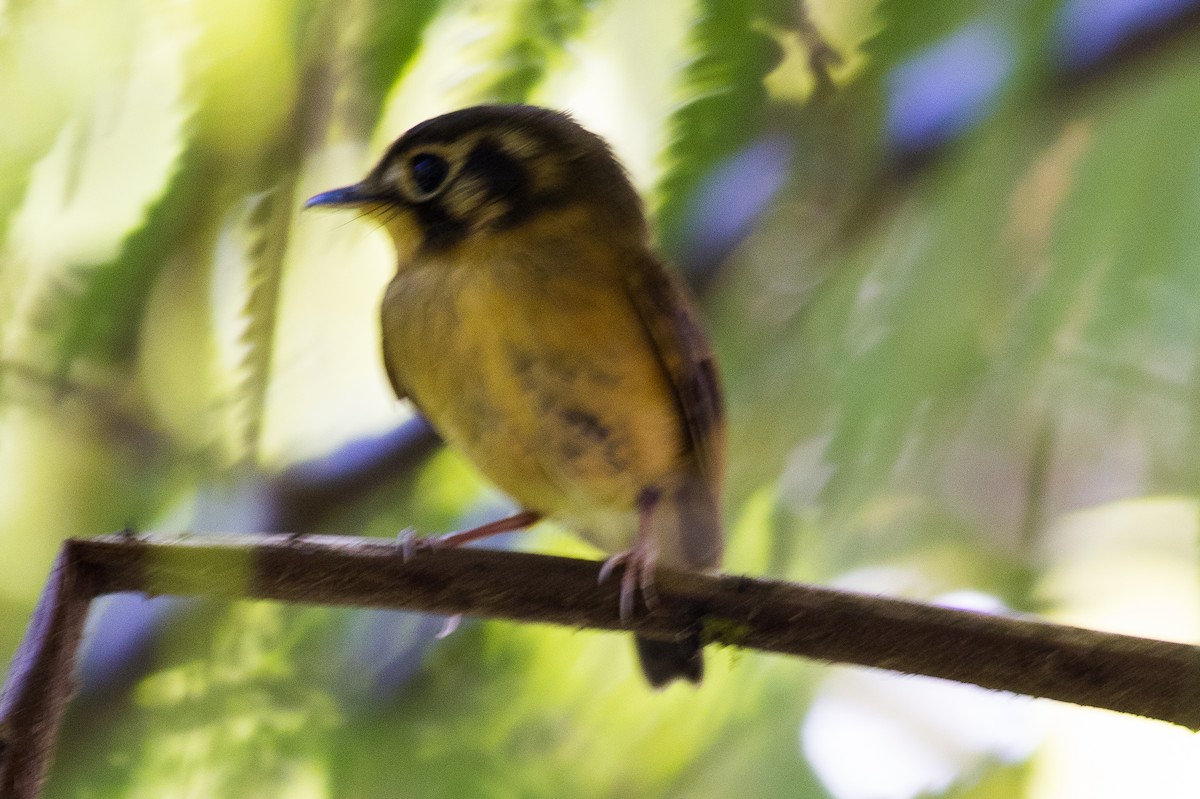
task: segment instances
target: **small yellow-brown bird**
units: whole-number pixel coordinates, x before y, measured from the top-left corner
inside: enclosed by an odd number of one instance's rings
[[[470,107],[429,120],[405,132],[361,183],[316,195],[305,205],[357,208],[388,230],[398,253],[398,267],[382,301],[383,356],[388,376],[399,398],[409,398],[440,434],[526,510],[512,517],[439,539],[421,539],[424,546],[451,545],[530,525],[544,516],[559,520],[611,554],[600,579],[622,563],[621,616],[628,620],[637,590],[652,603],[654,564],[694,569],[717,567],[723,549],[719,499],[723,473],[724,427],[721,395],[711,350],[691,302],[654,255],[640,198],[606,143],[561,113],[528,105]],[[650,684],[660,686],[681,677],[698,683],[702,675],[701,642],[694,636],[680,641],[636,640],[639,658]]]

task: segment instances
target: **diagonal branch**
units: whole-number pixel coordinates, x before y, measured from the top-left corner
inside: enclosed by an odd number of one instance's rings
[[[86,606],[92,596],[118,591],[270,599],[296,602],[399,608],[611,630],[626,629],[619,620],[616,584],[597,585],[598,562],[530,554],[471,549],[435,551],[404,562],[391,542],[350,537],[268,535],[112,536],[67,541],[0,699],[0,796],[32,798],[50,757],[57,726],[70,691],[70,676]],[[700,631],[709,642],[940,677],[997,689],[1142,715],[1200,729],[1200,647],[1099,632],[783,582],[662,570],[656,578],[661,608],[637,616],[629,627],[648,637],[669,638]]]
[[[36,796],[52,753],[61,719],[74,688],[74,668],[89,604],[94,594],[68,543],[59,553],[23,640],[14,656],[0,700],[0,798],[23,799]]]

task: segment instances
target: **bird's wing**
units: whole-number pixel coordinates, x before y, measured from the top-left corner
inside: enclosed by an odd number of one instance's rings
[[[630,271],[627,280],[628,294],[673,389],[686,432],[686,449],[695,470],[683,475],[683,482],[667,500],[682,536],[685,557],[692,567],[710,567],[719,562],[722,545],[719,501],[724,465],[725,424],[722,398],[715,361],[706,334],[698,322],[693,304],[676,278],[655,262],[649,261],[641,267]]]
[[[628,293],[674,391],[688,435],[688,447],[695,455],[697,465],[714,486],[719,486],[723,471],[724,413],[721,392],[715,362],[706,334],[698,322],[693,304],[677,279],[656,263],[631,272],[628,284]]]

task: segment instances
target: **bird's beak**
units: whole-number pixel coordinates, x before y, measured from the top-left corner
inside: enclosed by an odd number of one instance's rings
[[[386,202],[387,198],[360,183],[324,192],[309,198],[303,205],[304,209],[321,206],[322,207],[349,208],[360,207],[375,202]]]

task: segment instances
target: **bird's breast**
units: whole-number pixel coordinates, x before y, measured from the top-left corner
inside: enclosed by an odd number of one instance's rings
[[[389,370],[448,442],[466,454],[489,478],[529,509],[576,519],[630,512],[640,489],[676,469],[683,450],[683,423],[660,361],[620,282],[601,276],[544,271],[523,263],[501,262],[474,269],[440,263],[401,271],[388,288],[383,307],[384,354]],[[616,547],[624,542],[599,542]]]

